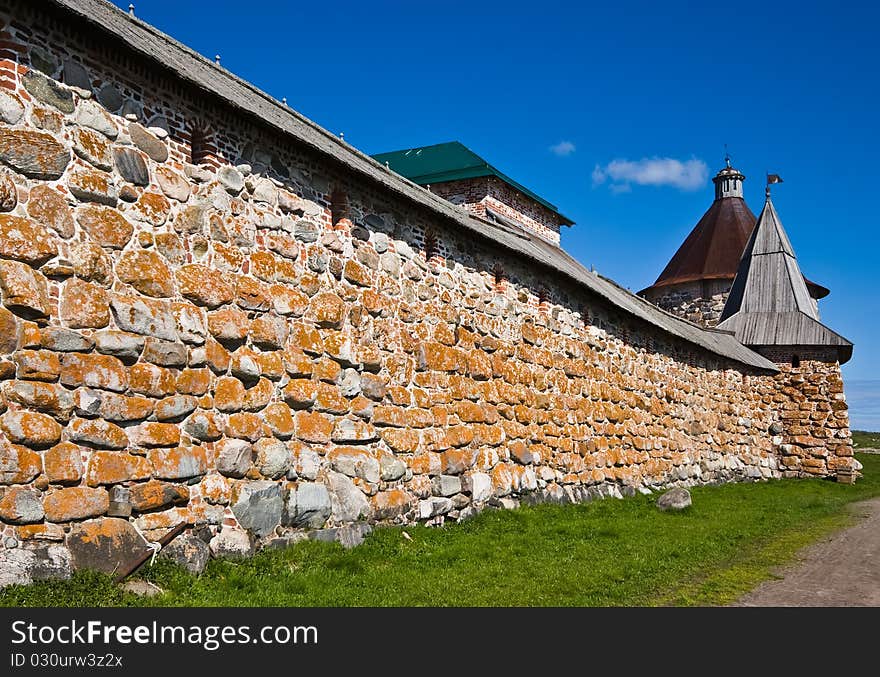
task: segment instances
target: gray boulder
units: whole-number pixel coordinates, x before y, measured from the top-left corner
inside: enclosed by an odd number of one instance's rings
[[[369,518],[372,512],[370,504],[363,492],[345,475],[337,472],[329,471],[327,477],[328,477],[331,502],[332,518],[338,522],[351,522],[356,521],[361,517]]]
[[[323,526],[331,514],[332,508],[330,493],[324,484],[318,483],[302,482],[293,490],[289,492],[286,505],[287,513],[285,523],[291,526],[298,526],[318,529]]]
[[[160,552],[160,556],[175,562],[186,569],[191,573],[197,575],[203,572],[210,557],[210,550],[208,544],[203,540],[192,535],[181,535],[166,546]]]
[[[691,494],[686,488],[680,487],[676,487],[667,491],[658,498],[656,504],[659,509],[663,511],[667,511],[671,510],[676,511],[684,510],[692,505]]]
[[[241,527],[261,538],[274,532],[276,526],[280,524],[284,507],[280,485],[270,481],[255,481],[242,484],[239,488],[238,499],[232,507],[233,512]]]
[[[241,528],[233,527],[225,527],[210,540],[209,546],[212,556],[216,558],[239,559],[250,557],[254,552],[254,546],[248,533]]]

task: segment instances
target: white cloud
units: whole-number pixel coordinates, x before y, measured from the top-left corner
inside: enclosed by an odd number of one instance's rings
[[[576,151],[576,146],[572,141],[564,140],[556,144],[549,147],[549,150],[554,154],[561,157],[567,156],[572,154]]]
[[[604,166],[596,165],[592,173],[592,179],[595,186],[611,180],[610,188],[614,193],[629,192],[632,184],[655,186],[670,186],[686,191],[696,190],[704,186],[708,178],[708,166],[701,160],[694,158],[684,161],[673,158],[652,157],[633,161],[625,159],[616,159]]]

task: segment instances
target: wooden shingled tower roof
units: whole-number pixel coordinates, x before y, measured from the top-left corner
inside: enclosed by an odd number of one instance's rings
[[[735,332],[736,339],[749,346],[835,346],[838,351],[839,360],[842,364],[851,358],[852,343],[821,323],[814,303],[811,298],[791,244],[770,197],[769,189],[764,207],[742,255],[734,281],[717,329]]]

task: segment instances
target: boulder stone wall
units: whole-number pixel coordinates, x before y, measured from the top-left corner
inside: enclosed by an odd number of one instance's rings
[[[579,501],[681,485],[779,477],[780,379],[725,360],[632,318],[564,277],[459,229],[331,164],[110,42],[44,11],[41,3],[14,3],[13,16],[0,14],[0,568],[0,585],[66,575],[79,566],[117,571],[181,521],[191,527],[168,553],[197,571],[210,556],[245,557],[263,544],[282,544],[312,535],[351,544],[364,536],[364,524],[460,521],[486,506],[514,507],[521,500]]]

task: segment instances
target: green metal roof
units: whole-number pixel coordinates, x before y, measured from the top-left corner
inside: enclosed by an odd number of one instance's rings
[[[388,166],[395,172],[420,185],[425,185],[486,176],[495,176],[559,216],[564,226],[575,223],[559,212],[556,206],[537,195],[495,168],[482,158],[458,141],[377,154],[372,156],[377,161]]]

